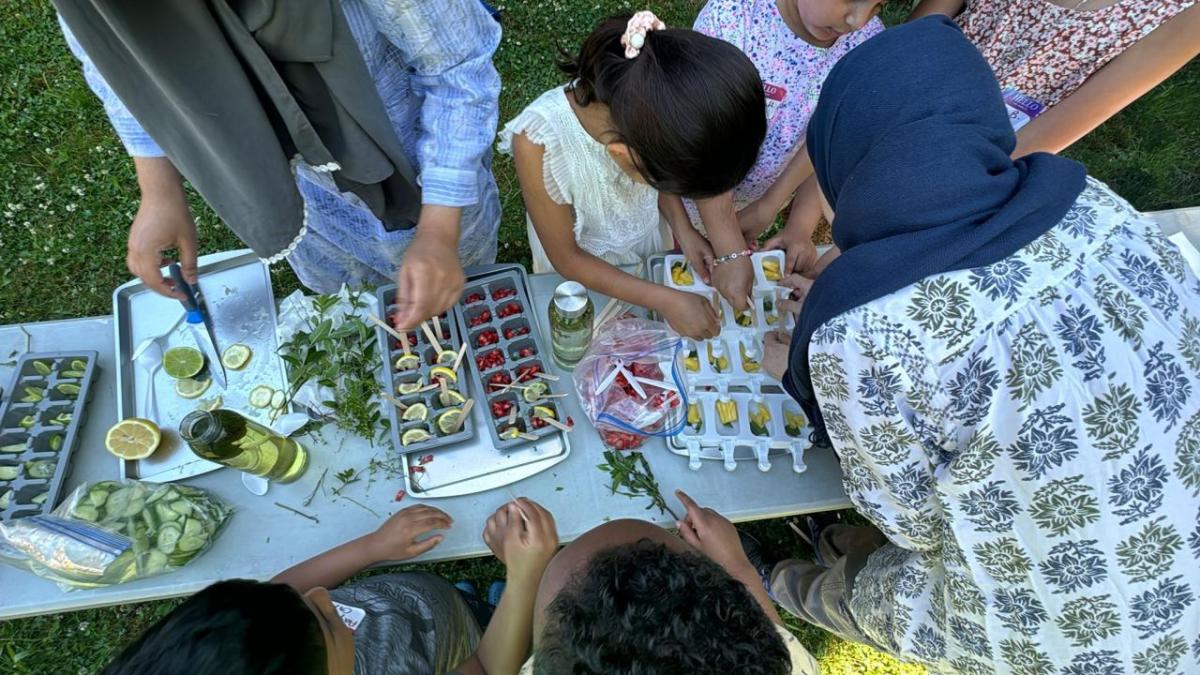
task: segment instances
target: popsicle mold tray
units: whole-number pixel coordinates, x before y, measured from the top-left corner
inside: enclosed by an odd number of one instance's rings
[[[558,398],[544,398],[553,394],[557,383],[537,376],[548,373],[546,362],[550,357],[541,338],[534,307],[526,293],[524,273],[516,270],[501,272],[477,279],[465,289],[460,305],[463,324],[467,337],[469,363],[473,376],[480,385],[489,430],[498,450],[514,447],[560,431],[538,418],[536,407],[548,408],[556,420],[562,420],[560,408],[555,402]],[[541,398],[533,395],[544,386],[545,390]]]
[[[94,351],[27,354],[20,359],[11,385],[6,391],[7,398],[0,406],[0,521],[52,511],[61,494],[73,450],[77,446],[95,373],[98,354]]]
[[[760,470],[765,472],[771,469],[770,456],[781,451],[790,453],[793,472],[800,473],[805,471],[804,455],[809,431],[806,419],[798,405],[787,394],[766,394],[759,392],[694,391],[690,393],[687,424],[681,434],[672,439],[674,448],[688,456],[690,469],[699,470],[703,459],[720,459],[728,471],[736,470],[739,459],[755,459]]]
[[[393,441],[396,449],[406,453],[437,448],[473,438],[475,431],[473,417],[469,414],[457,432],[446,434],[439,429],[437,419],[451,409],[462,409],[464,400],[470,397],[465,376],[465,358],[456,371],[456,380],[452,382],[447,377],[446,391],[458,393],[462,398],[443,392],[433,368],[452,368],[454,364],[448,353],[457,354],[462,342],[456,322],[450,314],[442,314],[436,323],[431,319],[426,323],[441,344],[440,348],[430,342],[424,331],[419,329],[406,333],[409,344],[408,354],[397,339],[381,328],[377,329],[379,343],[385,346],[384,387],[394,399],[406,406],[423,404],[427,413],[424,418],[405,420],[405,413],[386,399],[383,403],[390,416]],[[388,317],[395,308],[395,284],[377,289],[377,296]],[[404,443],[405,433],[422,429],[430,437],[426,440]],[[435,334],[440,324],[441,334]]]

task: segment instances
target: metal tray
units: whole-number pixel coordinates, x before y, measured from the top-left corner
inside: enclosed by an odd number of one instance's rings
[[[472,442],[462,442],[442,447],[433,452],[411,451],[405,448],[397,448],[401,455],[406,489],[412,496],[420,498],[443,498],[478,493],[512,484],[557,465],[569,456],[571,448],[569,435],[554,430],[554,434],[544,436],[538,441],[523,441],[502,452],[497,451],[494,443],[477,438]],[[520,289],[526,299],[532,297],[525,280],[523,268],[518,265],[507,264],[484,266],[468,269],[467,287],[471,287],[491,276],[500,273],[516,273],[521,280]],[[475,425],[492,425],[491,415],[474,368],[470,367],[474,383],[471,392],[475,405],[471,414]],[[530,315],[531,334],[537,330],[536,318]],[[456,314],[461,320],[460,307],[456,307]],[[563,410],[565,404],[556,407]]]
[[[199,287],[213,320],[219,350],[236,343],[248,345],[254,353],[248,365],[240,371],[227,370],[228,386],[223,392],[214,383],[201,399],[184,399],[175,394],[174,381],[160,369],[153,380],[129,358],[143,340],[175,327],[164,340],[164,349],[179,345],[194,346],[193,338],[179,320],[184,311],[179,301],[156,294],[136,279],[117,288],[113,295],[117,375],[118,418],[141,416],[146,386],[155,386],[158,415],[155,421],[163,431],[163,441],[156,453],[148,459],[121,462],[121,477],[157,482],[180,480],[219,469],[221,465],[197,458],[179,437],[176,429],[182,418],[205,400],[220,396],[223,408],[234,410],[269,427],[271,411],[248,405],[249,392],[258,384],[287,392],[288,381],[283,361],[277,356],[276,306],[268,267],[251,251],[244,250],[201,257],[199,268]]]
[[[0,448],[24,444],[21,452],[0,452],[0,467],[16,470],[14,479],[0,479],[0,499],[7,495],[7,505],[0,509],[0,521],[51,512],[61,497],[64,482],[86,418],[92,383],[96,376],[98,353],[94,351],[27,353],[18,360],[7,400],[0,404]],[[29,476],[30,464],[53,462],[53,470],[47,477]],[[36,402],[21,402],[27,386],[42,391],[43,398]],[[75,395],[60,390],[60,384],[80,387]],[[73,368],[77,361],[82,362],[83,368]],[[59,416],[70,415],[69,420]]]
[[[436,417],[450,409],[461,409],[461,405],[446,406],[440,401],[441,389],[421,393],[402,395],[397,390],[401,383],[418,381],[423,385],[435,384],[429,372],[437,365],[438,351],[420,329],[408,333],[410,353],[418,357],[421,363],[415,370],[397,371],[394,363],[405,354],[402,344],[381,327],[376,327],[378,342],[388,347],[380,352],[385,355],[384,373],[386,390],[404,405],[424,403],[429,413],[426,421],[404,421],[402,411],[385,400],[384,406],[389,412],[393,445],[407,452],[427,451],[473,438],[475,434],[474,416],[468,417],[457,433],[440,435],[435,424]],[[457,321],[451,313],[446,313],[438,319],[442,334],[436,336],[444,349],[458,353],[462,343]],[[377,297],[385,319],[393,311],[396,286],[392,284],[377,289]],[[401,438],[405,431],[422,428],[432,436],[429,440],[402,446]],[[466,365],[465,360],[459,365],[457,382],[449,388],[470,397],[465,369]],[[428,322],[431,331],[435,331],[437,327],[432,320]]]
[[[551,374],[547,367],[549,354],[542,339],[536,315],[536,307],[531,303],[523,268],[519,267],[485,276],[468,283],[463,293],[460,310],[464,333],[467,337],[469,368],[483,398],[483,406],[488,415],[488,428],[497,449],[507,449],[534,442],[526,438],[503,439],[502,432],[514,425],[523,432],[540,438],[561,432],[549,424],[534,427],[533,409],[536,404],[553,410],[555,419],[563,420],[560,408],[553,398],[531,403],[525,401],[522,390],[496,388],[490,379],[501,375],[521,386],[540,381],[547,383],[549,395],[556,393],[556,383],[525,374],[526,369],[537,368],[543,373]],[[516,422],[509,423],[510,417],[495,418],[491,415],[492,405],[497,402],[509,402],[517,409]],[[494,366],[480,367],[480,360],[495,352],[501,354],[502,362]],[[521,311],[502,317],[499,312],[510,306],[519,306]],[[510,330],[526,331],[518,336]],[[474,302],[466,302],[476,298],[483,298]]]

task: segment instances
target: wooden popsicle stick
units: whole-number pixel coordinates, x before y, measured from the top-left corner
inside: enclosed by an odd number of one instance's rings
[[[529,523],[529,518],[516,497],[510,490],[505,490],[508,494],[511,501],[517,509],[526,525]]]
[[[460,366],[465,354],[466,346],[465,342],[461,345],[455,361],[453,364],[452,369],[454,372],[458,372]]]
[[[411,351],[407,332],[402,331],[399,333],[399,337],[402,347],[405,356],[411,356]]]
[[[535,441],[540,440],[538,436],[525,432],[517,433],[517,437],[530,441]]]
[[[474,399],[468,399],[462,410],[462,414],[451,433],[455,433],[459,431],[465,423],[465,421],[471,413],[475,402]]]
[[[506,384],[496,383],[490,383],[489,386],[497,388],[504,390],[513,389],[524,390],[529,388],[526,386],[517,385],[514,381]]]
[[[435,334],[440,338],[442,334],[442,330],[440,320],[440,316],[436,315],[433,318],[434,330]]]
[[[374,314],[368,314],[368,319],[372,322],[379,326],[403,344],[407,354],[407,340],[396,330],[385,321],[384,321]]]
[[[534,376],[544,380],[556,382],[561,379],[559,376],[546,373],[536,373]]]
[[[514,424],[517,418],[517,406],[514,404],[508,416],[507,423],[510,424]]]
[[[567,425],[553,418],[538,415],[534,417],[543,421],[553,427],[565,432],[569,432],[573,430],[573,427]]]
[[[416,392],[419,393],[424,393],[438,389],[440,385],[435,383],[424,386]],[[441,378],[437,378],[440,380]]]
[[[432,331],[427,322],[423,321],[420,325],[424,333],[431,344],[433,346],[438,350],[438,352],[442,351],[442,346],[440,341],[436,335]]]
[[[402,403],[397,399],[390,394],[385,391],[381,392],[381,396],[387,401],[397,408],[402,412],[406,410],[408,406]]]

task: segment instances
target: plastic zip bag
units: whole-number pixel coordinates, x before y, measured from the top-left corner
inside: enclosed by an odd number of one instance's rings
[[[107,586],[162,574],[182,567],[208,549],[232,512],[231,508],[204,490],[184,485],[143,483],[138,481],[102,481],[79,486],[50,516],[31,516],[0,524],[0,560],[56,582],[65,590]]]
[[[602,326],[576,367],[575,386],[583,409],[608,447],[620,450],[633,450],[642,445],[648,437],[668,437],[680,434],[686,422],[687,399],[680,366],[683,341],[663,323],[636,318],[607,322]]]

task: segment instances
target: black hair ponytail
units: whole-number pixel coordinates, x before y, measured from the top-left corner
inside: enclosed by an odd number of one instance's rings
[[[620,41],[631,15],[625,14],[604,19],[586,39],[575,57],[565,54],[557,66],[572,79],[574,100],[583,107],[596,102],[609,106],[613,127],[611,142],[626,143],[633,152],[633,160],[649,184],[663,192],[697,198],[716,196],[735,187],[753,167],[766,132],[765,100],[762,83],[754,64],[734,45],[685,28],[648,31],[640,55],[627,59]]]

